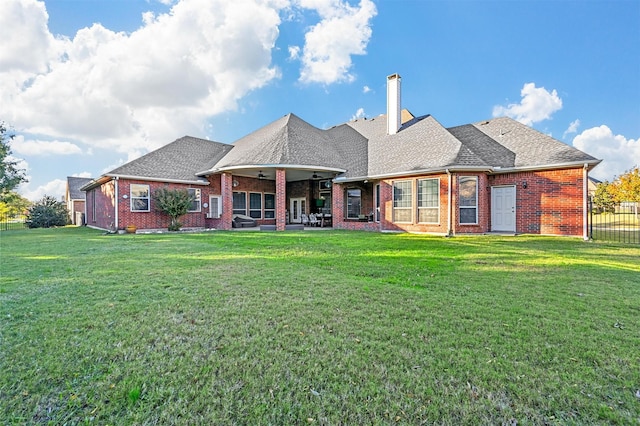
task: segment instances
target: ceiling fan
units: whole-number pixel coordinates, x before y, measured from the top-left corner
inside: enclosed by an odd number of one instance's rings
[[[259,171],[258,177],[259,179],[263,179],[267,177],[261,172],[263,171]]]
[[[322,179],[323,177],[319,175],[314,171],[312,177],[314,179]]]

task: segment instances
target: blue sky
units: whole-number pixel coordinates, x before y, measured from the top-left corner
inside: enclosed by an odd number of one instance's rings
[[[505,114],[603,160],[591,175],[607,180],[640,163],[640,1],[433,1],[411,0],[95,0],[4,0],[0,27],[0,119],[12,127],[17,136],[12,143],[13,157],[20,159],[31,181],[18,190],[32,201],[46,195],[63,196],[67,176],[97,177],[121,164],[186,134],[229,143],[290,112],[323,129],[361,116],[372,117],[385,112],[386,76],[397,72],[402,78],[402,106],[416,115],[431,114],[446,127],[476,122]]]

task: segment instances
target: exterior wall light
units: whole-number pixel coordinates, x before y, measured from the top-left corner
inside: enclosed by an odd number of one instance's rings
[[[525,190],[526,189],[528,185],[527,182],[528,181],[524,181],[522,182],[522,186]]]

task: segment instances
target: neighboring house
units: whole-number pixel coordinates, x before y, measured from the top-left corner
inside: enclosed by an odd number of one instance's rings
[[[590,176],[588,178],[588,195],[589,197],[593,197],[597,188],[597,186],[601,183],[603,183],[601,181]]]
[[[91,182],[92,178],[67,177],[67,183],[65,195],[66,206],[69,213],[69,220],[71,224],[78,225],[84,225],[85,205],[85,198],[86,194],[80,189],[85,185]]]
[[[87,193],[87,225],[105,229],[117,229],[132,224],[141,229],[166,228],[169,218],[154,211],[151,194],[159,187],[186,188],[196,197],[192,209],[182,220],[186,227],[231,229],[233,215],[251,216],[260,224],[282,231],[291,223],[302,223],[307,214],[321,213],[335,229],[424,232],[448,235],[493,232],[586,236],[587,189],[588,173],[600,160],[509,118],[499,118],[445,129],[431,114],[416,117],[400,106],[400,76],[388,76],[387,114],[368,119],[360,119],[324,130],[315,127],[290,113],[229,145],[190,137],[184,137],[112,171],[82,187]]]

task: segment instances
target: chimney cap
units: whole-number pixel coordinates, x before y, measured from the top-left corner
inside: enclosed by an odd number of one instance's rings
[[[387,78],[387,80],[399,79],[401,78],[399,74],[397,73],[396,73],[389,75]]]

